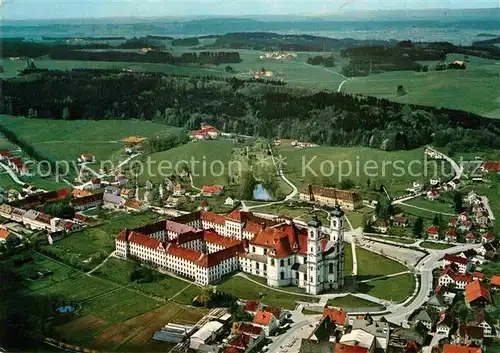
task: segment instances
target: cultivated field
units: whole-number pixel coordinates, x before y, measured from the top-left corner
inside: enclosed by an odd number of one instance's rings
[[[360,147],[331,147],[323,146],[303,149],[299,149],[289,145],[282,145],[276,149],[285,159],[283,168],[286,175],[300,190],[306,187],[310,183],[322,186],[326,181],[339,186],[343,179],[349,179],[362,187],[366,187],[368,178],[372,183],[384,184],[393,197],[405,193],[405,189],[411,186],[412,181],[425,182],[431,176],[426,176],[423,149],[417,149],[404,151],[388,152],[376,149]],[[410,170],[408,164],[415,161]]]
[[[496,118],[500,117],[500,104],[498,92],[498,76],[500,72],[500,66],[493,60],[484,59],[470,56],[466,70],[457,70],[435,71],[434,66],[436,62],[420,62],[425,65],[430,65],[429,72],[396,71],[349,79],[342,87],[342,92],[356,94],[369,95],[392,100],[402,103],[418,104],[464,110]],[[464,55],[456,54],[449,54],[446,62],[452,62],[456,60],[463,60]],[[397,85],[403,85],[408,94],[401,96],[397,95]]]
[[[140,136],[148,138],[153,138],[157,136],[162,136],[179,131],[181,129],[148,121],[130,120],[102,120],[98,121],[86,120],[71,121],[39,119],[32,119],[1,115],[0,123],[17,134],[19,138],[26,140],[42,155],[54,160],[75,161],[83,153],[93,153],[98,161],[108,160],[117,151],[124,148],[120,140],[129,136]]]

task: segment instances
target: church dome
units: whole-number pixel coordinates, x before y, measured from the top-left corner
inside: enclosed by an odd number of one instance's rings
[[[332,212],[330,213],[335,217],[342,217],[344,215],[344,211],[342,210],[338,204],[336,204]]]

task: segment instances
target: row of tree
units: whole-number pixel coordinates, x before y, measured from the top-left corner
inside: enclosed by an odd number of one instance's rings
[[[30,110],[36,111],[38,117],[76,119],[137,118],[151,120],[192,130],[199,128],[202,122],[213,125],[226,132],[271,138],[292,138],[325,145],[364,146],[389,150],[416,148],[428,144],[455,150],[473,150],[500,147],[500,121],[460,111],[405,105],[382,99],[324,92],[317,93],[288,87],[240,80],[235,78],[225,79],[206,77],[189,78],[150,73],[124,74],[120,73],[84,71],[74,72],[49,72],[41,72],[38,79],[25,81],[15,80],[2,81],[3,99],[0,103],[0,113],[27,116]]]

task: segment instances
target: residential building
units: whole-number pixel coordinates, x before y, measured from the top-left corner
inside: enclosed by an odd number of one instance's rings
[[[104,193],[103,196],[103,208],[113,209],[118,210],[123,208],[125,204],[125,200],[123,197],[115,195],[111,193]]]
[[[359,329],[352,329],[349,333],[345,334],[340,338],[339,343],[348,346],[355,346],[366,349],[366,352],[373,353],[375,352],[376,343],[375,336],[363,330]]]
[[[409,224],[409,219],[403,216],[398,216],[400,217],[395,217],[393,221],[393,225],[396,226],[403,227],[407,227]]]
[[[92,178],[89,184],[86,184],[84,187],[85,190],[95,190],[101,188],[101,180],[98,178]]]
[[[98,193],[89,196],[83,197],[78,198],[71,200],[71,204],[76,211],[81,211],[90,208],[96,207],[103,204],[103,193]]]
[[[450,254],[446,254],[443,258],[443,267],[450,265],[454,264],[453,265],[457,266],[458,270],[458,272],[463,274],[467,273],[470,268],[472,264],[470,260],[469,259]]]
[[[465,237],[467,243],[475,243],[476,241],[476,235],[471,232],[470,232],[466,234]]]
[[[213,196],[217,196],[221,194],[223,190],[223,186],[219,185],[204,185],[202,188],[202,195],[208,197]]]
[[[493,173],[495,172],[500,173],[500,161],[485,161],[481,167],[483,172],[490,173],[490,172]]]
[[[476,280],[483,281],[485,278],[485,274],[480,272],[473,272],[472,275],[474,281]]]
[[[16,238],[16,237],[13,233],[6,229],[2,228],[0,228],[0,243],[5,243],[7,242],[9,238]]]
[[[173,196],[181,196],[185,194],[185,190],[181,184],[176,184],[174,188]]]
[[[466,345],[471,343],[471,342],[475,345],[479,347],[483,346],[484,333],[484,329],[482,327],[463,324],[461,324],[458,331],[456,336],[454,338],[453,342],[457,344]]]
[[[465,346],[453,344],[444,344],[442,349],[442,353],[482,353],[482,352],[481,348]]]
[[[416,353],[420,352],[428,334],[428,330],[422,324],[418,324],[410,327],[411,328],[396,327],[391,330],[389,339],[389,343],[387,352],[393,352],[391,353],[402,352],[413,352],[413,350],[408,350],[408,348],[413,347],[417,348],[415,351]]]
[[[304,337],[301,341],[301,345],[299,349],[299,353],[332,353],[336,343],[325,341],[317,341],[310,339],[305,339]],[[346,351],[345,353],[367,353],[366,351],[354,352]]]
[[[94,163],[96,159],[94,155],[90,153],[84,153],[80,155],[78,159],[78,162],[83,163]]]
[[[445,237],[447,242],[452,243],[456,243],[457,241],[458,235],[455,229],[456,228],[450,228],[447,232]]]
[[[190,343],[189,348],[194,350],[198,350],[202,347],[212,342],[223,330],[224,325],[217,321],[209,321],[190,337]]]
[[[436,309],[439,313],[440,312],[447,310],[448,306],[443,296],[439,294],[436,294],[429,298],[428,302],[427,300],[427,305],[432,307]]]
[[[346,209],[353,210],[363,207],[362,199],[359,194],[353,191],[335,189],[337,188],[319,187],[310,185],[300,193],[300,200],[307,202],[312,202],[324,205],[335,205],[337,204]]]
[[[438,226],[437,226],[434,225],[428,228],[427,227],[426,233],[428,237],[429,240],[438,240],[439,238],[440,230]]]
[[[369,352],[368,348],[367,348],[360,346],[352,345],[348,345],[341,343],[336,343],[334,348],[333,353],[367,353]],[[322,351],[314,350],[309,351],[312,353],[320,352]],[[328,353],[329,353],[333,352],[332,351],[331,349]]]
[[[469,305],[480,305],[491,304],[492,300],[491,299],[491,295],[489,291],[481,281],[475,280],[465,286],[465,294],[466,300]]]
[[[487,232],[483,234],[481,238],[481,242],[484,244],[493,242],[495,239],[496,238],[494,234],[490,232]]]
[[[453,331],[456,327],[456,322],[453,313],[449,312],[441,312],[439,315],[438,320],[436,326],[436,333],[439,334],[444,335],[448,337]]]
[[[437,313],[434,308],[421,308],[415,317],[413,318],[413,322],[416,324],[422,324],[427,330],[432,331],[433,331],[437,318]]]
[[[373,320],[371,317],[367,317],[363,319],[355,319],[352,324],[352,331],[361,330],[374,336],[374,341],[375,349],[381,349],[386,351],[388,346],[390,329],[389,324],[386,322]]]
[[[372,224],[372,228],[377,231],[384,234],[388,232],[389,226],[388,222],[382,219],[378,219]]]
[[[255,316],[256,312],[263,308],[263,306],[261,302],[253,300],[247,300],[245,304],[245,311],[254,316]]]
[[[500,289],[500,275],[493,275],[490,280],[490,286],[495,290],[496,290]]]
[[[263,328],[265,332],[266,336],[268,336],[279,326],[279,322],[277,318],[270,312],[265,310],[258,310],[256,313],[254,318],[252,322],[255,325]]]
[[[472,276],[467,274],[461,273],[456,273],[451,266],[446,266],[441,273],[438,280],[439,286],[451,286],[458,289],[463,290],[467,284],[473,282]]]
[[[484,308],[478,311],[475,315],[475,319],[467,324],[470,326],[482,327],[484,335],[486,337],[490,337],[495,335],[494,322],[488,315]]]
[[[235,202],[235,200],[233,198],[229,197],[227,197],[224,204],[228,206],[234,206]]]

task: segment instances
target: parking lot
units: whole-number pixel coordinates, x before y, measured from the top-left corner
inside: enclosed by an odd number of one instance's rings
[[[421,258],[425,256],[425,253],[403,247],[404,246],[391,245],[365,239],[360,239],[359,245],[369,250],[377,252],[394,259],[400,261],[409,267],[414,267]]]

